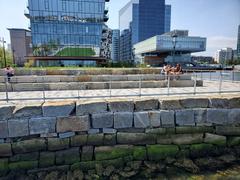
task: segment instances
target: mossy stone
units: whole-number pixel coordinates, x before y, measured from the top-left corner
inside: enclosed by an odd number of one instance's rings
[[[55,162],[55,153],[53,152],[42,152],[41,154],[40,152],[39,166],[40,168],[53,166]]]
[[[95,165],[97,164],[101,164],[101,163],[94,161],[90,161],[86,162],[83,162],[75,163],[72,165],[71,166],[71,170],[73,171],[79,169],[84,170],[82,171],[87,171],[93,169],[95,169]]]
[[[20,161],[22,162],[9,163],[9,169],[14,171],[23,170],[27,170],[34,169],[38,167],[38,161]]]
[[[227,141],[227,144],[229,147],[236,146],[240,145],[240,137],[229,137]]]
[[[89,135],[88,136],[87,141],[87,145],[94,145],[98,146],[103,145],[104,135],[105,134],[91,134]]]
[[[124,160],[121,158],[116,158],[118,159],[107,160],[101,161],[102,166],[105,168],[110,166],[114,166],[115,168],[119,168],[124,167]]]
[[[0,159],[0,177],[6,175],[8,171],[9,167],[8,169],[8,159]]]
[[[134,147],[133,154],[133,159],[136,160],[146,160],[147,158],[147,154],[146,147],[142,146],[138,146],[140,147]]]
[[[156,161],[160,160],[165,159],[168,157],[175,157],[176,155],[179,151],[179,149],[177,145],[150,145],[148,146],[147,147],[147,152],[149,160]]]
[[[212,127],[202,126],[192,127],[185,126],[181,127],[176,127],[176,133],[179,134],[188,134],[203,133],[212,133],[214,132],[214,128]]]
[[[124,146],[126,145],[122,146],[116,146],[110,147],[112,146],[96,147],[95,150],[95,159],[98,160],[109,160],[127,156],[132,155],[133,151],[133,150],[132,146],[126,146],[128,145]]]
[[[190,146],[190,155],[193,157],[204,157],[208,155],[210,155],[214,153],[216,149],[214,145],[210,144],[206,144],[202,143],[203,144],[195,144]]]

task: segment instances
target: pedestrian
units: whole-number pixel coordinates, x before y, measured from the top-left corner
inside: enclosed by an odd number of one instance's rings
[[[14,69],[10,66],[8,65],[4,70],[6,74],[8,81],[9,83],[11,78],[12,77],[14,76]]]

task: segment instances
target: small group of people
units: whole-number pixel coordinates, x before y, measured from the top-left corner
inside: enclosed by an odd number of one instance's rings
[[[14,76],[14,69],[10,66],[9,65],[5,68],[4,69],[4,70],[8,80],[9,83],[11,78],[12,77]]]
[[[178,75],[183,74],[183,72],[182,68],[180,64],[177,64],[175,67],[170,65],[165,64],[162,69],[161,74],[168,75]]]

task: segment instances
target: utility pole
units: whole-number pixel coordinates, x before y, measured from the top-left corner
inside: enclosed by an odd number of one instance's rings
[[[0,42],[4,43],[3,44],[3,53],[4,59],[5,67],[7,67],[6,55],[5,50],[5,44],[6,42],[3,37],[1,40],[0,38]]]

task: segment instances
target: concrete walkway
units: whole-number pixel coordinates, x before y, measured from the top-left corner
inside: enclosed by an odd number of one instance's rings
[[[80,97],[80,99],[99,98],[107,98],[111,96],[116,96],[120,98],[129,96],[129,98],[137,96],[141,93],[142,96],[155,96],[153,97],[162,96],[167,96],[168,92],[168,88],[145,88],[141,89],[137,89],[124,89],[104,90],[83,90],[75,91],[77,90],[67,91],[45,91],[45,95],[42,91],[28,92],[12,92],[8,93],[9,99],[13,100],[16,99],[15,102],[22,102],[24,101],[19,99],[26,99],[43,98],[44,96],[47,98],[51,98],[51,100],[56,100],[62,98],[76,99],[76,98]],[[220,85],[219,82],[213,81],[204,81],[204,87],[196,87],[196,95],[205,94],[218,94]],[[229,93],[236,93],[240,94],[240,82],[222,82],[222,92]],[[194,95],[194,87],[185,87],[181,88],[170,88],[169,92],[171,96],[188,95]],[[2,92],[0,94],[0,100],[6,99],[6,93]],[[0,101],[1,104],[6,102]],[[40,101],[42,100],[38,100],[38,102]],[[35,101],[37,100],[32,100]]]

